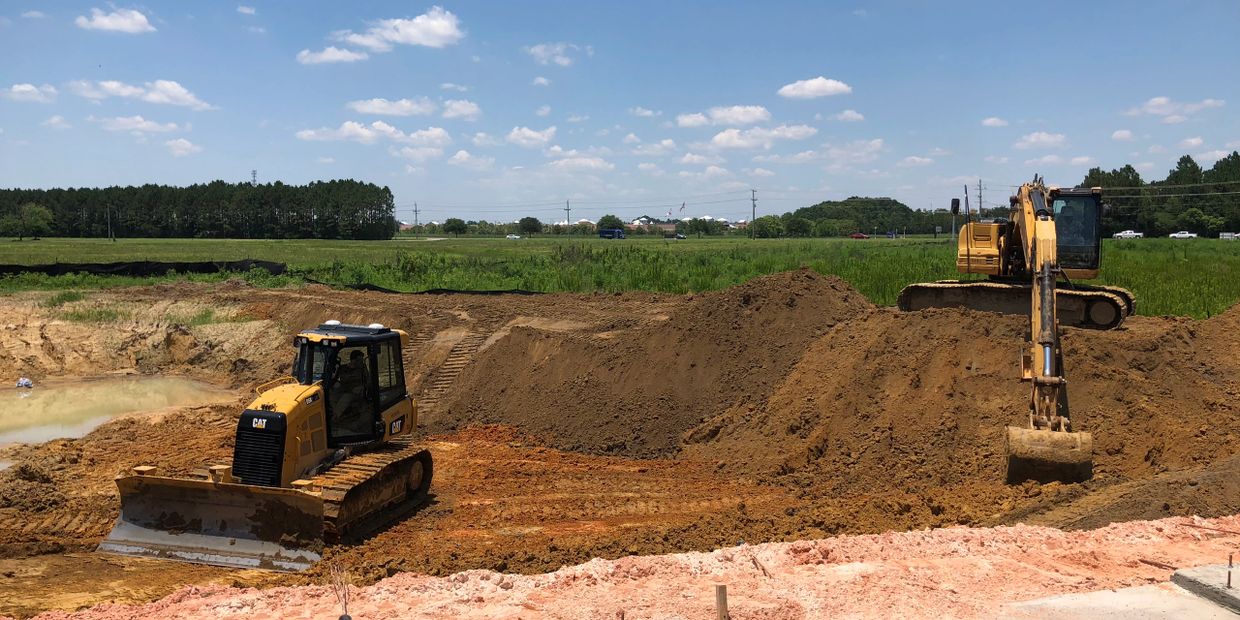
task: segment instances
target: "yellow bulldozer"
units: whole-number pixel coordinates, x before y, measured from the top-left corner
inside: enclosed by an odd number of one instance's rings
[[[1123,288],[1081,284],[1078,280],[1097,278],[1101,259],[1101,220],[1104,208],[1101,188],[1048,188],[1038,176],[1021,186],[1010,199],[1009,217],[971,222],[966,197],[966,220],[959,233],[956,264],[959,273],[987,275],[987,280],[954,280],[910,285],[901,291],[897,306],[907,311],[936,307],[958,307],[1029,316],[1029,328],[1021,356],[1022,380],[1032,384],[1027,427],[1006,428],[1007,482],[1018,483],[1027,480],[1077,482],[1092,477],[1092,435],[1072,428],[1060,339],[1060,325],[1091,329],[1115,329],[1134,311],[1134,296]],[[958,213],[960,200],[952,199],[952,213]]]
[[[122,513],[108,536],[99,546],[101,552],[170,559],[223,566],[291,571],[305,570],[319,560],[325,544],[361,537],[409,513],[427,500],[433,471],[431,453],[417,445],[412,436],[417,426],[417,408],[406,390],[401,352],[408,344],[407,333],[378,324],[363,326],[330,321],[299,333],[292,339],[296,352],[291,375],[258,387],[259,394],[238,418],[232,463],[213,465],[196,478],[161,477],[154,466],[141,465],[117,479]]]

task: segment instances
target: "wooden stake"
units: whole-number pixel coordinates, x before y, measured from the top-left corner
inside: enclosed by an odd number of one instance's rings
[[[730,620],[730,618],[727,607],[727,590],[726,585],[715,585],[716,600],[717,620]]]

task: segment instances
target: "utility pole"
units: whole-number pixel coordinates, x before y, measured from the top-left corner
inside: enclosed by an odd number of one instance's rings
[[[756,213],[756,189],[751,189],[751,204],[752,210],[751,219],[749,223],[750,235],[752,239],[756,239],[756,231],[755,227]]]
[[[977,190],[977,197],[979,208],[979,222],[984,208],[984,202],[982,196],[982,181],[979,176]]]
[[[415,227],[419,225],[418,214],[419,216],[419,209],[417,204],[415,201],[413,211],[415,218],[415,224],[414,222]]]
[[[566,221],[565,226],[567,227],[572,225],[571,218],[571,210],[570,201],[566,198],[566,205],[565,209],[566,215]]]

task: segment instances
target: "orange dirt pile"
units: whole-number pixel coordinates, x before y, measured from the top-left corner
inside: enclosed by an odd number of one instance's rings
[[[695,296],[660,323],[640,330],[566,333],[518,327],[480,354],[476,362],[463,373],[442,418],[447,426],[496,422],[516,425],[560,448],[643,457],[671,454],[678,448],[682,435],[715,413],[733,406],[761,402],[786,376],[807,346],[835,324],[869,312],[872,304],[843,281],[804,269],[756,279],[724,291]]]

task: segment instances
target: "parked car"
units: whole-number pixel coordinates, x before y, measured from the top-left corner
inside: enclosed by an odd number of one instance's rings
[[[868,239],[870,236],[860,232],[854,232],[848,236],[853,239]]]
[[[599,232],[599,237],[606,239],[626,239],[624,229],[601,229]]]
[[[1235,240],[1240,239],[1240,233],[1234,233],[1224,232],[1219,234],[1219,239],[1224,240]]]
[[[1125,231],[1118,232],[1113,235],[1113,238],[1118,239],[1129,239],[1142,238],[1144,237],[1143,233],[1130,230],[1123,230]]]
[[[520,235],[514,234],[508,234],[507,236],[506,234],[506,239],[520,239],[521,237]]]
[[[675,235],[675,239],[682,240],[688,238],[682,233],[676,233]]]
[[[1178,239],[1183,239],[1196,238],[1199,236],[1195,233],[1192,233],[1188,231],[1179,231],[1169,235],[1169,238]]]

